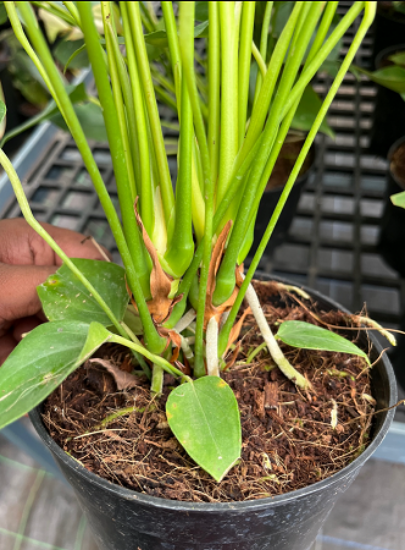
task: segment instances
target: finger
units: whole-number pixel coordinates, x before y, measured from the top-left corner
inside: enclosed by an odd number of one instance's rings
[[[56,227],[49,224],[42,224],[43,226],[50,235],[68,256],[74,258],[84,258],[98,260],[105,260],[105,254],[111,261],[112,257],[106,248],[100,245],[97,248],[91,238],[87,237],[80,233],[65,229]],[[54,255],[56,265],[62,265],[62,260],[56,255]],[[104,255],[100,250],[100,247],[104,251]]]
[[[0,262],[16,265],[61,265],[61,261],[47,243],[22,219],[0,220],[0,233],[1,237],[0,248]],[[46,230],[56,242],[69,257],[87,258],[92,259],[101,260],[105,259],[103,255],[90,239],[79,233],[62,228],[58,228],[44,222],[43,226]],[[111,257],[108,251],[102,247],[108,257]]]
[[[4,323],[35,315],[40,312],[41,306],[36,287],[44,282],[55,270],[54,266],[28,266],[0,264],[0,326]]]
[[[2,365],[8,356],[15,347],[17,345],[17,341],[12,337],[12,335],[7,334],[7,335],[0,337],[0,365]]]
[[[17,342],[21,341],[23,335],[29,332],[41,324],[41,322],[37,316],[28,317],[21,319],[17,320],[14,324],[12,332],[12,336]]]

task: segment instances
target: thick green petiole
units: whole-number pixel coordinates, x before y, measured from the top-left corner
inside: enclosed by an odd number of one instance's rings
[[[127,115],[134,116],[134,121],[136,126],[138,141],[140,173],[140,178],[138,182],[140,190],[140,214],[148,235],[152,237],[154,226],[154,221],[155,213],[154,206],[153,189],[151,175],[151,164],[149,150],[149,144],[146,117],[144,105],[144,101],[136,58],[134,48],[132,33],[128,16],[126,2],[120,3],[123,22],[124,34],[126,45],[127,56],[133,104]]]
[[[195,366],[194,373],[197,377],[205,374],[205,369],[203,357],[203,343],[204,319],[209,266],[210,262],[213,231],[213,207],[214,191],[211,173],[209,154],[205,130],[195,78],[194,67],[194,18],[195,2],[180,2],[180,29],[179,38],[181,50],[183,69],[183,76],[186,80],[192,107],[194,122],[201,158],[204,180],[205,216],[205,235],[200,274],[199,299],[199,306],[197,320],[195,347]]]
[[[254,212],[253,205],[257,196],[262,174],[266,165],[277,134],[279,120],[283,109],[284,99],[291,89],[297,76],[300,66],[320,14],[321,5],[314,3],[308,7],[308,14],[302,29],[290,50],[276,97],[273,103],[266,125],[261,149],[256,158],[242,198],[232,233],[218,275],[213,299],[215,306],[225,302],[231,295],[235,287],[235,266],[250,223],[250,214]]]
[[[91,177],[113,233],[126,270],[128,283],[133,292],[148,333],[147,340],[154,349],[164,348],[165,342],[157,333],[147,308],[139,281],[136,268],[133,261],[114,206],[110,198],[98,168],[65,88],[59,72],[55,64],[42,34],[38,26],[34,15],[29,5],[20,1],[19,6],[34,46],[37,50],[43,64],[43,68],[51,85],[50,91],[59,107],[82,155],[86,167]],[[6,7],[14,30],[29,55],[34,53],[27,41],[23,32],[13,3],[9,3]],[[38,60],[35,53],[33,57],[34,62]],[[86,3],[81,3],[81,8]]]
[[[243,2],[241,24],[240,52],[239,55],[238,80],[238,142],[239,148],[242,144],[244,139],[247,115],[249,84],[249,79],[251,64],[252,46],[254,22],[255,10],[255,2]]]
[[[121,137],[127,175],[128,188],[130,192],[131,204],[134,204],[137,194],[136,184],[132,157],[128,132],[127,121],[123,97],[123,81],[120,77],[120,69],[122,73],[122,67],[119,67],[120,60],[123,62],[121,55],[117,57],[115,51],[118,46],[117,42],[117,38],[112,27],[111,18],[110,1],[101,2],[101,7],[104,25],[104,31],[106,39],[106,46],[108,63],[111,83],[112,85],[113,97],[116,109],[118,126]]]
[[[234,2],[219,2],[219,12],[221,39],[221,125],[220,139],[219,171],[216,200],[218,204],[223,198],[227,190],[238,148],[238,79],[237,48],[235,15],[234,12],[235,9]]]
[[[168,226],[175,212],[174,197],[172,184],[169,170],[160,120],[154,89],[145,42],[143,35],[142,25],[138,2],[127,2],[128,17],[130,22],[140,77],[144,93],[144,97],[147,108],[157,165],[158,169],[166,223]]]
[[[345,76],[366,33],[374,19],[376,7],[374,2],[366,2],[364,16],[347,54],[341,66],[335,79],[332,84],[305,142],[278,203],[268,225],[265,233],[256,252],[228,318],[221,330],[218,343],[218,352],[220,357],[224,353],[227,346],[230,332],[245,295],[247,289],[253,277],[275,226],[295,181],[300,171],[314,140],[322,122]]]
[[[126,238],[130,248],[133,260],[139,275],[128,279],[129,284],[135,298],[144,329],[145,343],[150,350],[156,353],[162,352],[165,346],[165,339],[159,335],[154,325],[145,300],[145,286],[149,291],[149,272],[144,254],[144,246],[136,222],[130,191],[128,177],[126,170],[122,165],[125,161],[122,142],[119,130],[116,123],[116,112],[105,65],[99,62],[102,56],[102,50],[98,34],[93,21],[90,4],[82,1],[78,6],[90,61],[92,65],[100,101],[103,106],[106,128],[109,140],[119,196],[121,191],[120,202]]]
[[[194,244],[192,230],[192,196],[191,198],[192,184],[193,142],[194,138],[192,111],[186,82],[184,78],[182,86],[181,101],[180,138],[179,163],[179,172],[176,187],[176,212],[174,232],[165,257],[165,261],[169,264],[171,271],[176,278],[180,278],[185,272],[191,263],[194,253]]]
[[[99,36],[94,23],[90,3],[82,2],[78,4],[85,41],[97,88],[100,102],[103,107],[103,114],[111,152],[111,156],[115,174],[125,236],[142,290],[143,295],[149,296],[149,272],[145,257],[145,250],[136,221],[132,201],[133,193],[131,189],[126,163],[125,149],[119,125],[117,121],[118,116],[112,93],[106,68],[104,64],[99,62],[102,57],[102,49]],[[136,290],[131,287],[137,301]]]
[[[209,16],[208,58],[208,121],[208,143],[211,168],[211,178],[214,183],[217,181],[218,168],[219,148],[220,118],[220,36],[218,6],[218,2],[212,1],[208,2]]]

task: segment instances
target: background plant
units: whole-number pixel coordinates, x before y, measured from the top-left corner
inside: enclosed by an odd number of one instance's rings
[[[180,2],[178,18],[171,2],[161,2],[165,31],[154,28],[155,16],[148,3],[120,2],[121,20],[117,21],[112,2],[100,2],[102,33],[95,23],[91,2],[63,2],[63,8],[83,34],[86,50],[93,71],[115,173],[121,218],[112,203],[61,75],[28,2],[4,2],[14,33],[36,66],[79,149],[103,207],[125,266],[69,259],[33,217],[21,185],[8,158],[0,150],[0,161],[8,174],[26,220],[64,260],[64,266],[38,289],[46,316],[51,321],[29,333],[0,370],[0,406],[2,426],[38,404],[74,370],[106,342],[120,343],[134,352],[134,359],[151,379],[151,391],[158,396],[161,392],[164,370],[183,382],[170,395],[166,409],[170,426],[189,454],[219,481],[240,456],[241,437],[239,414],[234,394],[220,376],[229,347],[237,336],[236,317],[245,296],[249,303],[270,354],[283,373],[304,389],[310,389],[306,378],[290,365],[278,346],[277,338],[293,345],[354,353],[369,359],[357,347],[333,333],[307,324],[284,323],[276,338],[270,331],[251,283],[255,271],[283,207],[331,103],[375,14],[374,3],[356,2],[331,30],[338,2],[295,2],[272,46],[269,62],[253,44],[255,2],[208,2],[208,18],[196,28],[195,2]],[[243,262],[253,241],[253,228],[259,202],[307,87],[347,30],[363,14],[357,33],[316,116],[287,183],[247,273],[243,276]],[[178,172],[173,189],[156,95],[156,75],[150,61],[150,46],[159,47],[166,53],[160,61],[173,77],[173,95],[179,123]],[[206,101],[195,48],[195,35],[205,35],[207,51]],[[253,55],[261,70],[256,101],[249,107],[249,89]],[[276,12],[268,1],[262,31],[263,37]],[[187,364],[193,373],[185,375]]]

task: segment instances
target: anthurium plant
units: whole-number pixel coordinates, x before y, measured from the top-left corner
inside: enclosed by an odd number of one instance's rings
[[[33,2],[4,2],[13,31],[37,68],[78,147],[102,204],[124,265],[68,258],[33,216],[21,184],[10,161],[0,149],[0,162],[9,177],[25,219],[65,262],[38,290],[48,322],[29,332],[0,369],[0,427],[10,423],[40,403],[103,344],[116,343],[132,350],[134,367],[149,376],[153,398],[160,396],[165,371],[178,380],[169,397],[166,412],[171,429],[190,456],[219,482],[241,455],[241,430],[237,402],[231,389],[221,377],[230,347],[237,340],[241,322],[236,319],[244,298],[250,307],[273,361],[297,386],[309,390],[310,382],[287,361],[278,342],[305,348],[339,351],[369,357],[352,343],[327,330],[301,322],[285,321],[275,335],[271,332],[251,282],[259,262],[312,143],[374,17],[375,2],[355,2],[331,31],[338,2],[295,2],[273,40],[269,62],[265,61],[268,34],[276,11],[273,2],[266,2],[260,50],[253,43],[256,2],[161,2],[162,19],[159,30],[149,2],[119,2],[120,18],[115,17],[114,2],[100,2],[102,29],[94,22],[92,2],[64,2],[58,5],[80,30],[92,68],[111,152],[119,199],[120,213],[112,203],[68,93],[36,19]],[[254,224],[259,202],[301,100],[310,82],[349,28],[357,24],[355,35],[314,121],[249,269],[244,275],[243,262],[252,244]],[[176,182],[171,179],[154,83],[157,77],[148,56],[152,36],[166,70],[171,72],[179,129]],[[256,102],[248,103],[253,58],[261,69],[254,83]],[[195,38],[206,41],[206,57],[196,56]],[[201,100],[201,72],[206,82],[206,101]],[[205,9],[203,18],[196,27],[196,9]]]

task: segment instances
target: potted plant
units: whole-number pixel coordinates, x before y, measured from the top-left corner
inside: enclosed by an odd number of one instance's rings
[[[206,128],[199,98],[194,57],[195,2],[180,2],[178,22],[171,2],[162,2],[165,30],[158,31],[168,48],[179,114],[180,136],[176,190],[172,186],[142,24],[154,18],[144,3],[121,2],[122,36],[118,35],[110,1],[100,3],[105,39],[95,26],[90,2],[64,3],[83,33],[103,112],[117,184],[122,222],[113,206],[67,92],[28,2],[5,2],[7,12],[16,36],[36,65],[77,144],[95,186],[125,266],[69,258],[32,215],[21,184],[8,158],[0,149],[0,161],[10,179],[26,220],[63,260],[65,264],[37,290],[49,322],[28,333],[0,369],[0,427],[51,398],[33,414],[34,423],[70,480],[103,548],[124,550],[156,548],[233,548],[248,541],[252,548],[288,548],[292,550],[309,547],[335,500],[383,438],[393,414],[385,409],[395,403],[395,385],[386,360],[376,362],[370,386],[370,359],[364,349],[328,328],[340,321],[348,333],[369,320],[329,311],[333,305],[312,293],[320,308],[310,311],[307,292],[280,283],[251,285],[258,263],[328,109],[374,16],[374,3],[355,3],[327,37],[336,7],[335,3],[296,2],[269,58],[257,102],[248,119],[247,108],[255,3],[208,2],[208,119]],[[312,126],[246,275],[242,263],[252,244],[251,224],[305,88],[342,36],[363,12],[359,28]],[[131,449],[129,463],[112,473],[122,481],[136,465],[139,492],[112,484],[82,467],[82,453],[99,433]],[[321,448],[347,446],[343,455],[353,462],[331,477],[319,466],[310,440],[297,460],[302,465],[292,475],[285,469],[304,433],[318,433]],[[53,421],[58,416],[71,426],[64,401],[76,400],[75,421],[84,417],[84,432],[66,435],[61,446],[71,445],[72,457],[52,441],[39,416],[43,411],[55,438],[66,429]],[[271,426],[281,426],[280,407],[293,405],[300,413],[289,418],[290,451],[283,453],[283,429],[273,435],[281,454],[266,453]],[[109,445],[101,460],[97,450],[91,457],[90,470],[122,459]],[[150,477],[144,468],[157,462],[170,468]],[[359,418],[347,411],[345,398],[362,399],[357,403]],[[302,304],[298,321],[288,293],[293,290]],[[277,293],[276,302],[261,306],[257,293],[263,298]],[[175,498],[183,478],[191,482],[191,488]],[[308,488],[301,485],[299,472],[308,471]],[[125,442],[119,433],[142,430]],[[167,498],[156,497],[160,478]],[[250,307],[236,320],[244,298]],[[243,347],[245,360],[233,367]],[[250,314],[250,338],[243,323]],[[227,484],[236,471],[239,482]],[[293,398],[286,402],[277,396],[282,393]],[[144,438],[155,430],[158,440]],[[120,42],[125,42],[126,56],[121,53]],[[371,444],[364,448],[371,428]],[[379,412],[373,424],[374,404]],[[254,357],[262,357],[252,370]],[[244,480],[251,479],[246,494]]]

